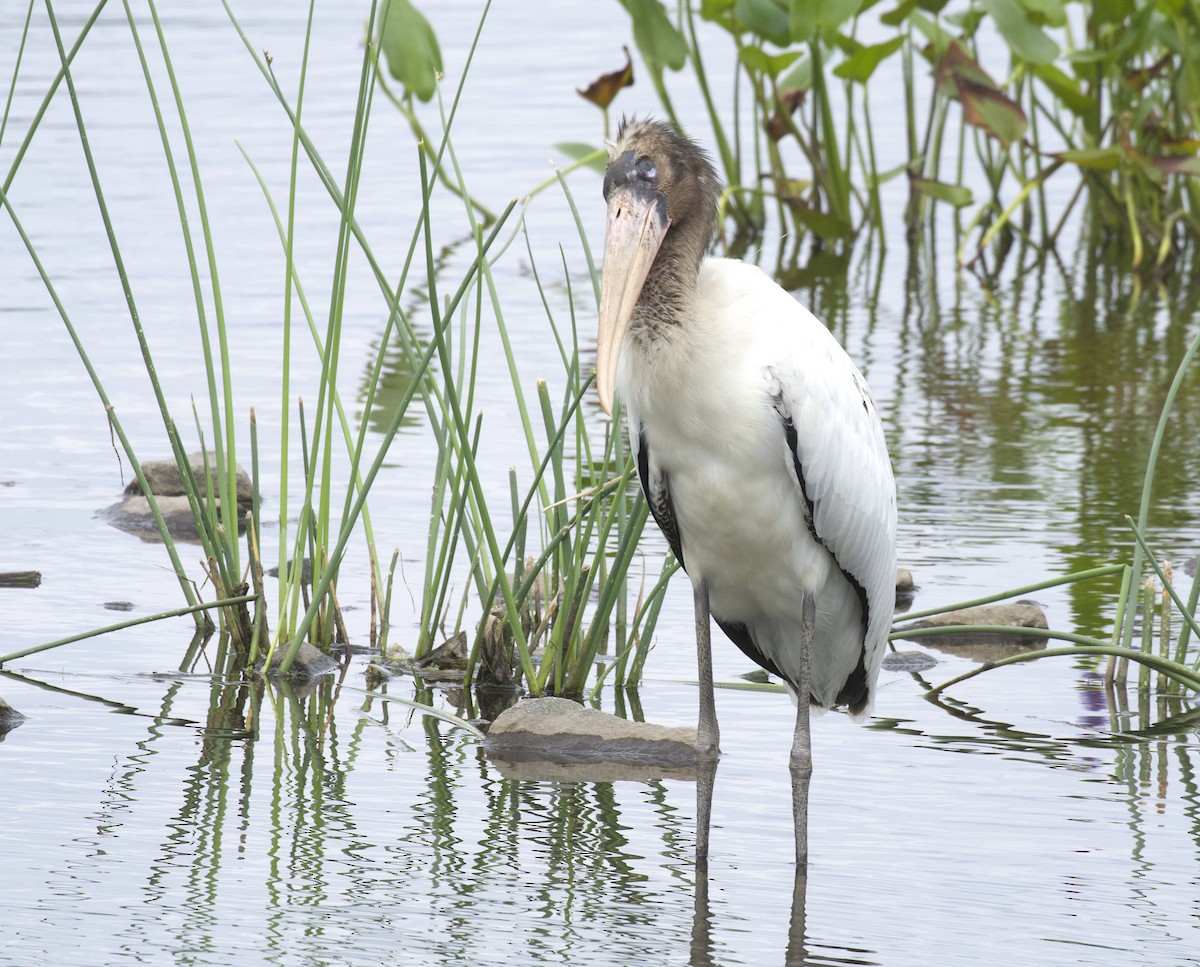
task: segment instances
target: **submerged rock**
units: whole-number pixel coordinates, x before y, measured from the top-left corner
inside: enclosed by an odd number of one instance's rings
[[[150,492],[156,496],[187,496],[182,475],[174,459],[145,461],[141,464],[143,475],[146,479]],[[207,495],[210,482],[215,495],[220,491],[217,481],[216,454],[211,451],[206,454],[209,471],[207,479],[205,473],[205,452],[195,451],[186,455],[201,495]],[[236,470],[237,501],[248,506],[252,501],[252,482],[245,470],[237,465]],[[125,489],[125,495],[138,495],[144,492],[136,477]]]
[[[149,542],[161,542],[162,538],[146,497],[138,495],[124,498],[100,512],[100,517],[115,527]],[[188,499],[183,496],[156,497],[156,502],[167,526],[168,533],[176,540],[196,542],[200,538]]]
[[[936,658],[924,652],[916,651],[900,651],[886,653],[881,663],[884,670],[914,673],[924,671],[936,666],[938,662]]]
[[[901,637],[941,651],[983,661],[989,661],[1015,654],[1044,648],[1047,641],[1045,637],[1016,634],[1006,634],[1002,631],[928,635],[921,635],[922,630],[959,625],[984,625],[1020,628],[1048,629],[1048,623],[1043,609],[1032,601],[1020,601],[1014,603],[987,605],[947,612],[915,621],[896,629]]]
[[[331,657],[307,642],[302,642],[296,657],[287,675],[292,682],[305,683],[335,671],[340,666]],[[273,656],[267,673],[273,677],[280,675],[279,669],[288,649],[280,645]]]
[[[895,607],[898,612],[902,612],[908,610],[914,600],[917,589],[911,571],[906,568],[898,567],[896,574],[895,599]]]
[[[609,781],[620,779],[644,780],[656,777],[695,778],[695,729],[634,722],[560,698],[542,698],[523,701],[506,710],[492,723],[484,743],[485,751],[500,765],[506,776],[517,778],[557,779],[561,778]]]
[[[199,541],[199,534],[179,469],[174,460],[144,461],[142,470],[172,538],[184,541]],[[135,479],[126,487],[124,498],[100,512],[100,516],[112,525],[149,542],[162,541],[161,535],[139,481]],[[209,475],[204,473],[204,455],[201,450],[187,455],[202,498],[207,495],[210,480],[216,493],[215,453],[208,453]],[[238,528],[244,531],[244,512],[251,506],[253,490],[249,475],[239,465],[237,473]]]
[[[311,587],[312,581],[312,577],[311,558],[303,557],[301,567],[301,584]],[[279,578],[280,570],[278,566],[273,566],[266,571],[267,576]],[[289,560],[284,571],[284,577],[287,578],[291,571],[293,565],[293,561]]]
[[[15,728],[24,722],[26,717],[10,705],[0,696],[0,736]]]
[[[432,682],[450,682],[461,683],[465,678],[468,657],[466,632],[460,631],[420,658],[413,658],[400,644],[388,644],[387,654],[372,658],[367,669],[369,680],[377,684],[399,674],[411,674]]]

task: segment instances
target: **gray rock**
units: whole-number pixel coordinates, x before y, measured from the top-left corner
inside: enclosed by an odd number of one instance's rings
[[[1043,609],[1038,605],[1030,601],[1020,601],[1013,603],[986,605],[947,612],[919,620],[906,627],[915,629],[956,625],[996,625],[1048,629],[1048,623]]]
[[[1045,647],[1047,639],[1042,637],[994,632],[945,635],[922,635],[921,630],[956,625],[986,625],[1041,629],[1048,629],[1048,623],[1043,609],[1032,601],[1020,601],[1013,603],[987,605],[948,612],[915,621],[896,629],[901,637],[941,651],[983,661],[987,661]]]
[[[592,781],[637,780],[664,777],[695,779],[695,729],[633,722],[560,698],[542,698],[523,701],[505,711],[492,724],[483,745],[488,753],[509,777],[543,779],[584,779]]]
[[[890,652],[885,655],[882,661],[882,666],[884,670],[907,672],[911,673],[924,671],[937,665],[937,659],[927,653],[918,651],[903,651],[901,652]]]
[[[308,682],[333,672],[339,667],[337,661],[307,642],[302,642],[294,662],[289,670],[287,677],[294,682]],[[281,645],[276,650],[268,671],[269,676],[275,677],[280,674],[279,667],[288,649]]]
[[[146,497],[140,495],[126,497],[100,512],[100,517],[115,527],[149,542],[160,542],[161,537]],[[195,542],[200,539],[187,496],[156,496],[156,501],[172,538],[177,540]]]
[[[142,462],[142,471],[173,539],[194,542],[199,540],[198,530],[187,498],[182,476],[173,459]],[[125,498],[100,512],[100,516],[114,526],[149,542],[161,541],[161,536],[139,481],[135,479],[125,489]],[[214,494],[220,489],[216,487],[215,453],[209,453],[209,475],[204,474],[204,456],[201,450],[187,455],[202,498],[207,494],[210,481],[214,484]],[[238,532],[245,530],[244,512],[251,507],[253,490],[249,475],[239,466],[237,470]]]
[[[180,471],[174,459],[143,462],[141,466],[151,492],[157,496],[185,496],[186,492]],[[201,495],[208,494],[207,483],[212,480],[214,495],[220,488],[216,485],[217,477],[215,452],[208,452],[209,476],[205,475],[205,454],[201,451],[195,451],[187,455]],[[252,500],[252,482],[247,473],[239,465],[236,469],[237,489],[237,501],[249,505]],[[125,489],[127,495],[143,494],[139,481],[135,479]]]
[[[19,712],[10,705],[0,696],[0,735],[14,729],[26,720],[26,716]]]
[[[913,580],[911,571],[906,568],[898,567],[896,573],[895,598],[895,611],[900,612],[908,611],[916,595],[917,588]]]

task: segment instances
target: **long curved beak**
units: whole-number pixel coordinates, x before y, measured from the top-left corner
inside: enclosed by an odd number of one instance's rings
[[[597,349],[597,387],[601,406],[605,412],[611,414],[618,361],[622,342],[649,271],[670,225],[665,198],[660,194],[644,188],[619,187],[609,195],[601,285]]]

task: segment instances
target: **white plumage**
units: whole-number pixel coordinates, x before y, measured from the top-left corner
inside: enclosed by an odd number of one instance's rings
[[[706,259],[700,267],[690,306],[685,306],[686,327],[649,343],[629,333],[618,365],[617,390],[626,405],[632,445],[647,445],[651,490],[667,480],[686,570],[693,581],[708,580],[711,611],[722,623],[744,623],[758,648],[790,682],[797,680],[803,589],[814,593],[818,605],[809,683],[815,702],[831,707],[864,651],[860,598],[842,569],[862,585],[869,607],[863,662],[870,701],[894,605],[896,507],[890,465],[880,422],[864,380],[827,328],[756,266],[727,259]],[[784,430],[791,419],[818,543],[808,525],[806,501]]]
[[[756,266],[728,259],[705,259],[698,273],[685,328],[650,343],[629,332],[617,368],[617,392],[626,405],[633,448],[647,445],[650,489],[667,480],[685,566],[693,582],[708,579],[711,612],[723,623],[744,624],[764,656],[790,681],[798,679],[800,610],[805,589],[813,592],[818,606],[809,684],[816,703],[830,708],[863,654],[864,636],[858,593],[844,575],[844,569],[864,588],[870,611],[863,660],[869,701],[887,637],[895,593],[895,493],[882,428],[864,380],[827,328]],[[786,419],[796,428],[797,454],[814,511],[815,540],[808,523],[808,507],[785,432]]]
[[[624,123],[611,152],[603,189],[608,208],[597,349],[597,386],[601,404],[610,413],[615,390],[624,402],[641,482],[652,513],[693,583],[697,616],[697,653],[701,688],[697,751],[713,762],[720,742],[712,687],[709,614],[746,654],[788,682],[798,703],[791,759],[797,868],[807,862],[807,791],[811,766],[809,706],[845,705],[858,718],[869,711],[894,603],[896,511],[895,489],[882,426],[864,379],[825,326],[758,268],[738,261],[705,258],[714,229],[720,184],[704,152],[663,123]]]

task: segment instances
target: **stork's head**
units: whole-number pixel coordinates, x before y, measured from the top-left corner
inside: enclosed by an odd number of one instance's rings
[[[707,155],[694,143],[678,134],[668,123],[647,120],[623,122],[611,150],[603,188],[608,210],[602,276],[597,358],[597,386],[602,409],[611,412],[618,359],[622,341],[638,307],[663,302],[676,305],[681,289],[691,288],[712,236],[721,184]]]

